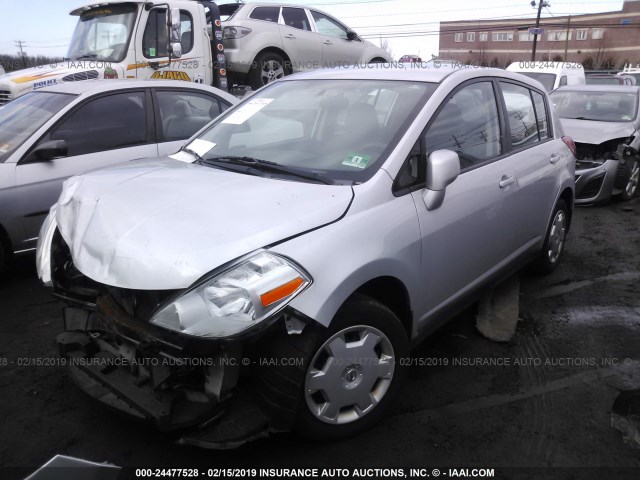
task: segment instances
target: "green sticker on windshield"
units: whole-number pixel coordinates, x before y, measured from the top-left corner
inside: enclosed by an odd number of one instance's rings
[[[156,55],[156,48],[149,48],[149,56],[151,57],[155,57]]]
[[[353,153],[354,154],[349,154],[345,160],[343,160],[342,165],[349,166],[362,169],[366,168],[366,167],[371,159],[371,156],[365,155],[361,155]]]

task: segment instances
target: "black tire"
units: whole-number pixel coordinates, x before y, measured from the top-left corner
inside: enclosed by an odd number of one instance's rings
[[[260,367],[256,373],[255,379],[259,398],[276,425],[284,429],[292,428],[304,436],[316,440],[326,440],[343,438],[357,434],[373,426],[385,415],[398,392],[407,373],[407,369],[401,360],[409,355],[409,343],[406,332],[395,314],[385,306],[367,297],[358,295],[346,302],[336,315],[329,328],[309,324],[300,335],[290,335],[280,332],[263,341],[265,348],[260,355],[268,365]],[[307,372],[314,366],[311,362],[327,340],[349,328],[356,331],[346,333],[356,339],[359,331],[366,332],[362,338],[373,332],[372,340],[376,338],[376,331],[383,334],[374,349],[379,358],[392,349],[394,361],[388,361],[392,371],[389,378],[379,378],[376,373],[368,376],[365,365],[375,365],[371,358],[361,357],[361,365],[357,364],[358,358],[343,357],[332,363],[345,371],[341,379],[349,385],[337,387],[349,402],[354,395],[374,392],[379,395],[379,402],[374,404],[362,415],[355,413],[355,404],[346,408],[346,413],[342,413],[341,424],[330,424],[313,414],[307,401],[306,389]],[[280,359],[286,359],[289,364],[281,364]],[[368,385],[373,382],[370,392]],[[310,395],[312,405],[315,400]]]
[[[247,76],[248,82],[252,89],[256,90],[267,84],[272,82],[289,74],[290,72],[286,62],[283,56],[274,52],[263,52],[257,56]]]
[[[613,199],[617,201],[629,201],[637,194],[639,187],[640,161],[637,157],[628,161],[625,167],[626,169],[626,176],[627,182],[622,192],[614,196]]]
[[[562,257],[566,240],[566,235],[569,228],[570,211],[565,201],[560,199],[556,205],[545,237],[543,248],[536,259],[531,263],[531,267],[534,272],[542,274],[547,274],[553,272],[557,267]],[[559,225],[559,221],[563,223],[562,231],[558,231]],[[558,249],[557,242],[560,242]]]

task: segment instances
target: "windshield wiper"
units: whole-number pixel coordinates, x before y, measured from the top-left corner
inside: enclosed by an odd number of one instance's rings
[[[581,116],[579,117],[568,117],[571,119],[583,120],[588,121],[603,121],[601,120],[588,117]]]
[[[76,60],[86,59],[97,58],[99,54],[95,53],[86,53],[76,58]]]
[[[313,173],[305,172],[305,173],[293,170],[289,167],[271,161],[245,156],[220,156],[218,157],[210,157],[205,159],[199,158],[199,163],[207,165],[224,166],[229,164],[243,166],[263,172],[276,172],[315,182],[318,182],[329,185],[335,182],[323,176]]]
[[[198,153],[187,146],[185,145],[186,146],[182,146],[179,151],[184,151],[192,155],[196,158],[198,162],[202,162],[203,160],[202,156],[198,154]]]

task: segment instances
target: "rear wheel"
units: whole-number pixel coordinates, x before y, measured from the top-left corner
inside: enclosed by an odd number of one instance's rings
[[[618,200],[625,201],[629,201],[635,196],[638,191],[639,182],[640,178],[640,160],[636,159],[629,161],[627,165],[628,179],[627,183],[623,191],[614,197]]]
[[[569,212],[568,207],[565,201],[560,199],[557,204],[552,217],[551,223],[547,232],[543,248],[538,257],[531,265],[533,270],[539,273],[550,273],[554,271],[559,263],[563,252],[567,233],[569,225]]]
[[[285,60],[282,55],[274,52],[264,52],[258,55],[248,74],[248,82],[252,89],[256,90],[283,77],[288,74]]]
[[[303,435],[315,439],[336,439],[356,434],[371,427],[381,419],[388,410],[406,374],[406,369],[400,360],[408,355],[409,347],[407,335],[398,318],[386,307],[368,297],[357,296],[345,304],[337,314],[329,328],[309,326],[299,335],[289,335],[281,340],[278,348],[274,342],[268,342],[279,350],[271,354],[291,362],[291,357],[286,357],[294,352],[299,361],[297,367],[289,366],[272,367],[262,371],[259,380],[259,393],[273,406],[277,404],[295,418],[294,428]],[[287,415],[282,409],[280,415]]]

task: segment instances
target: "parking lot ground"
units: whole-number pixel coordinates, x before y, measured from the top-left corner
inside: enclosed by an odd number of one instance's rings
[[[54,340],[61,327],[60,306],[38,282],[31,259],[21,259],[14,272],[0,282],[0,359],[7,359],[0,367],[0,406],[1,418],[0,465],[6,466],[1,478],[19,478],[58,453],[130,467],[288,467],[348,468],[359,467],[491,468],[512,472],[514,478],[640,478],[640,451],[624,443],[620,432],[611,427],[611,407],[620,390],[640,388],[640,199],[630,202],[576,210],[564,260],[555,273],[545,277],[521,274],[520,320],[515,337],[509,343],[494,343],[482,337],[475,329],[474,311],[470,308],[432,336],[413,353],[411,375],[391,415],[368,433],[344,441],[325,444],[310,442],[292,434],[283,434],[249,443],[235,450],[220,452],[177,446],[167,436],[99,407],[72,385],[63,367],[53,365],[19,366],[18,359],[56,359]],[[519,477],[513,467],[537,467]],[[579,470],[547,470],[551,467],[573,467]],[[614,477],[605,473],[621,467]]]

